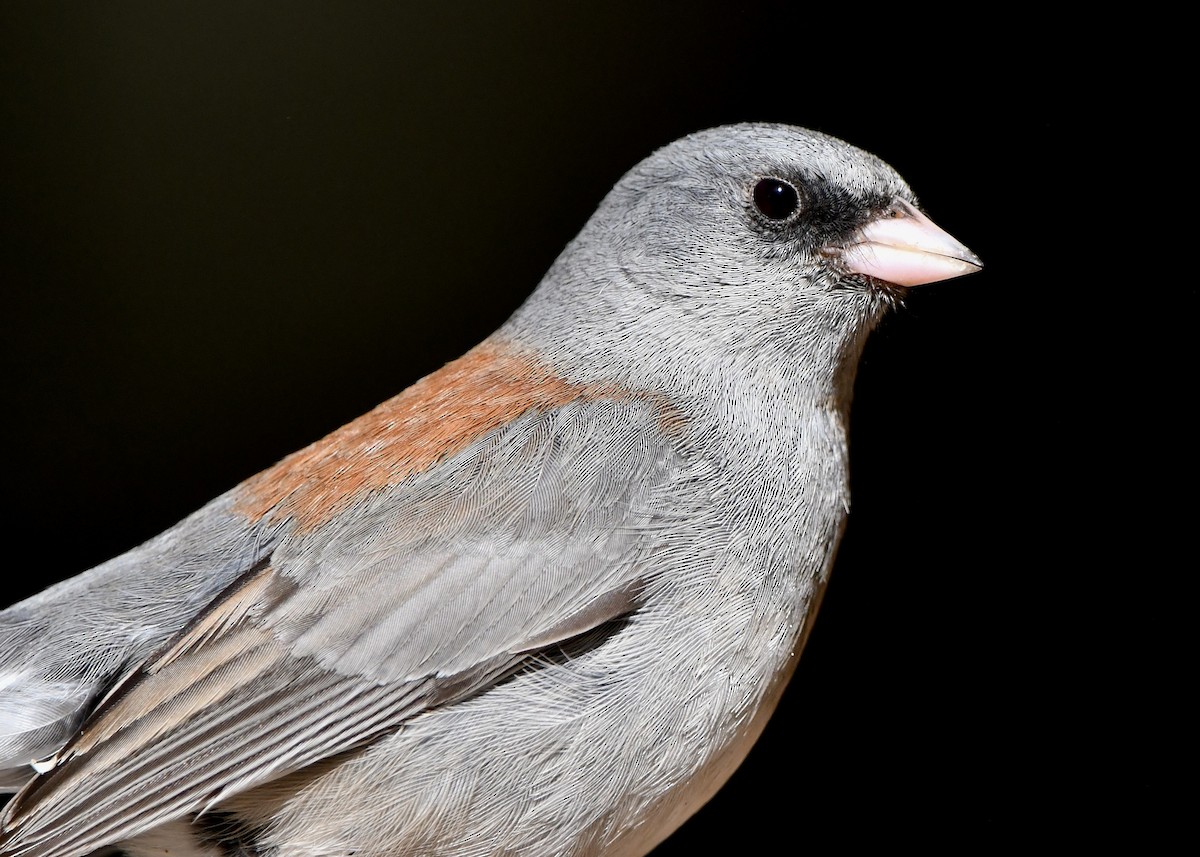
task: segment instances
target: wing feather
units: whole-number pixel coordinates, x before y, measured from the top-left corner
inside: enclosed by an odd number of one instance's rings
[[[189,814],[202,812],[238,793],[333,756],[364,747],[426,709],[472,697],[555,644],[586,633],[635,608],[661,510],[656,505],[682,466],[675,448],[657,430],[662,415],[647,402],[594,400],[523,415],[437,467],[369,497],[322,529],[278,539],[273,553],[226,590],[183,631],[110,693],[59,757],[57,767],[32,781],[6,809],[2,844],[16,854],[81,855]]]

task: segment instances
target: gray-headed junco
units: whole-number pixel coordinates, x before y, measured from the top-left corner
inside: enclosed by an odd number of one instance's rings
[[[846,423],[856,366],[868,332],[909,287],[974,272],[980,260],[921,213],[907,184],[880,159],[828,136],[784,125],[744,124],[703,131],[661,148],[620,180],[523,306],[489,339],[367,414],[237,486],[150,542],[0,613],[0,784],[18,792],[3,815],[0,854],[78,857],[116,843],[126,855],[301,857],[424,855],[645,855],[718,790],[757,739],[796,663],[835,554],[848,509]]]

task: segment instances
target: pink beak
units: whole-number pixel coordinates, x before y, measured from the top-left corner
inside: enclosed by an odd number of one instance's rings
[[[901,286],[915,286],[952,278],[981,270],[982,262],[974,253],[938,226],[908,202],[897,198],[888,213],[865,225],[848,246],[841,248],[826,248],[826,252],[842,256],[844,262],[851,271]]]

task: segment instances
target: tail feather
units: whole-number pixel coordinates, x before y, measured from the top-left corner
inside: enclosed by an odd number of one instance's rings
[[[95,695],[95,688],[88,684],[48,681],[20,675],[0,675],[0,794],[17,791],[35,772],[30,763],[53,756],[75,732]]]

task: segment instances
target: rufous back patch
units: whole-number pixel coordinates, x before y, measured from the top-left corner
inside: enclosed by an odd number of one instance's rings
[[[489,340],[429,375],[367,413],[246,481],[239,488],[236,510],[256,522],[268,514],[277,519],[291,518],[299,530],[313,529],[345,509],[366,493],[399,483],[404,478],[464,449],[473,441],[530,410],[554,408],[576,399],[624,398],[628,395],[613,387],[567,382],[536,359]]]

